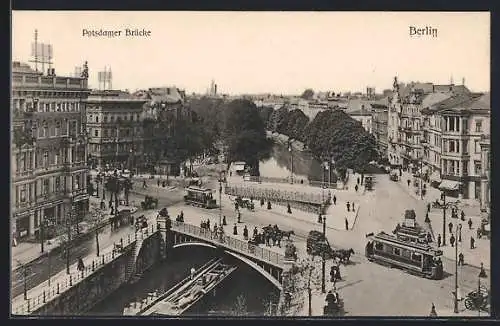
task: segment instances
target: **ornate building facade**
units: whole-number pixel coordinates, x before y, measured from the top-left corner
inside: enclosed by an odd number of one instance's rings
[[[87,100],[87,130],[89,138],[88,145],[89,159],[93,167],[109,167],[133,169],[142,162],[143,150],[143,131],[142,120],[143,106],[146,100],[137,98],[126,92],[115,90],[105,90],[103,91],[92,91]]]
[[[18,62],[12,62],[12,94],[11,107],[12,117],[11,166],[11,231],[15,239],[32,238],[38,236],[42,225],[49,221],[53,224],[62,225],[73,207],[81,219],[88,209],[88,198],[86,181],[88,172],[86,161],[86,136],[85,101],[89,92],[87,88],[88,68],[85,62],[81,77],[67,77],[57,76],[54,69],[49,69],[47,74],[33,70],[29,65]]]

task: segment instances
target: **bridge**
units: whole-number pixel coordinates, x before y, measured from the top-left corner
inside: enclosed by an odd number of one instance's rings
[[[51,286],[47,286],[45,282],[30,290],[30,299],[26,301],[22,295],[12,299],[12,313],[18,315],[26,315],[44,313],[48,313],[45,306],[54,300],[61,297],[68,291],[87,279],[91,280],[93,275],[109,264],[121,259],[126,259],[125,274],[122,278],[124,282],[133,282],[139,279],[142,273],[153,265],[152,255],[148,254],[149,248],[159,241],[159,249],[162,257],[167,260],[173,249],[186,246],[203,246],[212,248],[235,258],[248,265],[265,277],[282,292],[283,272],[287,265],[284,256],[277,252],[251,244],[227,235],[218,236],[209,230],[185,223],[173,222],[170,229],[166,230],[166,219],[158,216],[156,225],[152,223],[144,229],[132,231],[128,236],[112,246],[102,249],[100,258],[93,255],[83,258],[85,265],[84,270],[67,274],[64,270],[53,276]],[[71,270],[77,270],[75,265]]]

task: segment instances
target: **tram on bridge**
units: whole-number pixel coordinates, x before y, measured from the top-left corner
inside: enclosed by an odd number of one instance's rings
[[[197,186],[190,186],[185,189],[185,193],[184,200],[186,204],[192,205],[197,207],[201,207],[209,209],[216,208],[218,207],[214,198],[213,200],[213,194],[211,189]]]

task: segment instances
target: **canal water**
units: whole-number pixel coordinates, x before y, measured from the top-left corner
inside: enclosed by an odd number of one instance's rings
[[[316,181],[322,181],[323,173],[320,161],[313,157],[310,152],[293,150],[291,153],[286,146],[277,142],[273,146],[270,159],[260,162],[259,167],[260,175],[263,177],[278,178],[289,178],[291,166],[293,163],[293,169],[294,179],[300,179]]]
[[[279,292],[267,279],[247,265],[232,257],[226,256],[223,262],[238,266],[238,268],[216,288],[215,295],[209,293],[201,300],[188,310],[184,315],[204,315],[231,316],[244,314],[248,315],[261,316],[265,315],[269,309],[270,303],[276,306],[279,296]],[[138,282],[125,285],[95,306],[88,314],[99,316],[121,316],[125,307],[134,302],[138,302],[147,297],[148,293],[156,291],[160,293],[165,292],[183,279],[188,276],[192,267],[198,268],[216,256],[212,248],[194,247],[184,247],[175,249],[175,256],[168,260],[153,267],[150,271],[146,272]]]

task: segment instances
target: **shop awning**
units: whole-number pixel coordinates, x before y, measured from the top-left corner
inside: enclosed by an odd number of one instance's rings
[[[442,189],[451,191],[455,191],[459,189],[460,183],[456,181],[448,180],[443,180],[439,186],[439,189]]]
[[[429,178],[431,181],[436,182],[441,182],[440,173],[438,171],[434,171]]]

